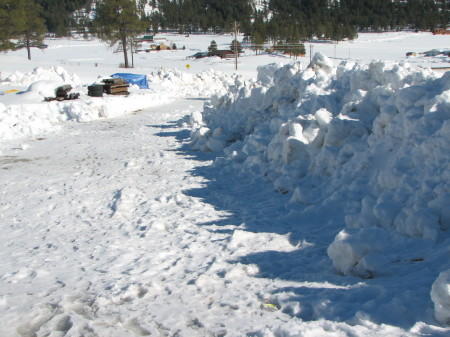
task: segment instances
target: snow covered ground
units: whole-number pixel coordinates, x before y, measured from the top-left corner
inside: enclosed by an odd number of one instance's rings
[[[233,36],[164,36],[180,50],[136,54],[133,72],[147,75],[151,89],[131,88],[129,97],[87,97],[87,86],[124,69],[118,69],[122,57],[95,40],[48,40],[49,49],[32,52],[33,62],[26,61],[23,50],[0,56],[0,222],[2,237],[0,256],[0,336],[449,336],[450,316],[450,170],[450,73],[428,69],[450,66],[444,55],[405,58],[406,53],[450,49],[449,37],[420,33],[363,34],[354,42],[307,44],[308,55],[296,62],[283,55],[254,55],[248,50],[239,60],[238,75],[234,71],[234,61],[215,58],[193,60],[186,57],[207,48],[213,38],[223,48]],[[81,98],[72,101],[44,102],[59,84],[71,84]]]

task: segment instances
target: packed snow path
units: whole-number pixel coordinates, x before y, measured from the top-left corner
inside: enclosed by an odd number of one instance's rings
[[[348,320],[370,298],[390,296],[389,292],[379,294],[359,279],[343,278],[333,273],[325,251],[336,233],[320,237],[324,242],[315,241],[326,224],[312,221],[301,233],[288,234],[301,217],[293,205],[289,214],[285,216],[288,197],[274,192],[271,185],[233,174],[211,155],[189,151],[184,141],[190,134],[176,122],[185,115],[201,108],[202,100],[187,100],[121,118],[92,122],[88,124],[66,123],[63,133],[29,141],[0,158],[0,221],[2,238],[0,253],[0,336],[21,337],[48,336],[343,336],[419,336],[420,324],[407,332],[402,328],[370,322],[363,317],[352,324],[334,322]]]

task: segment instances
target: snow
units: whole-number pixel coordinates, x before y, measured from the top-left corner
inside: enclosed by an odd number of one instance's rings
[[[448,152],[449,144],[448,133],[450,72],[440,77],[431,72],[413,68],[408,65],[374,61],[366,66],[344,62],[336,69],[324,55],[317,53],[305,71],[300,64],[291,64],[273,71],[273,65],[261,70],[263,82],[236,85],[228,95],[206,105],[197,131],[192,132],[194,148],[209,151],[223,151],[230,163],[267,177],[279,192],[292,193],[291,201],[306,205],[308,211],[344,200],[344,208],[346,229],[341,230],[327,250],[336,270],[343,274],[369,278],[396,273],[396,262],[409,256],[410,261],[426,258],[417,252],[417,238],[424,239],[422,244],[439,253],[437,258],[430,258],[442,268],[449,267],[448,252],[450,220],[448,213]],[[273,74],[273,81],[267,81],[268,72]]]
[[[16,71],[5,78],[2,82],[9,85],[14,86],[28,86],[32,84],[37,81],[48,80],[58,81],[74,85],[80,84],[80,80],[77,75],[69,73],[67,70],[60,66],[45,68],[39,67],[35,68],[32,72],[26,74]]]
[[[23,51],[10,52],[1,58],[0,105],[0,225],[3,238],[0,253],[0,335],[26,337],[35,336],[448,336],[450,332],[450,275],[449,150],[450,72],[432,71],[429,66],[448,66],[448,60],[441,55],[406,58],[406,51],[448,50],[448,39],[426,33],[397,33],[361,34],[357,40],[336,45],[315,42],[306,48],[314,52],[297,62],[282,55],[255,56],[248,50],[239,61],[239,71],[234,73],[234,61],[215,58],[193,60],[186,57],[206,48],[214,38],[221,47],[232,41],[232,35],[164,35],[181,50],[136,54],[133,73],[146,74],[151,89],[130,88],[129,96],[88,97],[87,87],[119,72],[120,55],[98,41],[48,39],[49,49],[33,52],[33,62],[27,62]],[[45,102],[61,84],[70,84],[80,96],[79,100]]]
[[[231,82],[231,76],[225,75],[221,76],[213,70],[206,70],[198,74],[186,74],[174,69],[161,70],[148,75],[152,90],[138,90],[137,86],[131,87],[131,95],[127,96],[106,97],[102,99],[88,96],[87,84],[78,84],[77,76],[59,68],[44,69],[37,68],[31,72],[19,75],[14,73],[5,79],[4,84],[18,83],[23,84],[32,82],[29,86],[26,90],[14,94],[6,94],[0,100],[0,138],[4,140],[41,135],[59,129],[62,121],[73,120],[86,122],[101,118],[115,117],[135,111],[169,102],[178,97],[184,97],[195,94],[201,97],[207,97],[214,93],[225,93],[227,84]],[[52,102],[48,103],[43,101],[47,97],[55,97],[55,89],[64,84],[73,84],[72,92],[77,92],[81,94],[81,99],[72,101]],[[44,80],[34,81],[36,74],[44,74]],[[100,83],[104,76],[100,76],[94,83]],[[46,78],[55,78],[52,81]]]
[[[450,324],[450,269],[445,271],[441,272],[439,276],[433,284],[431,292],[431,296],[434,303],[435,309],[435,316],[438,321],[443,324]]]

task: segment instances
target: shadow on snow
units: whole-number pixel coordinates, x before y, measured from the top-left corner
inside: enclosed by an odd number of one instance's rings
[[[424,317],[416,317],[417,310],[410,311],[396,302],[398,297],[401,304],[408,297],[407,303],[412,307],[424,304],[418,301],[420,292],[429,292],[429,288],[419,289],[407,285],[406,279],[384,277],[366,280],[354,277],[344,277],[336,273],[326,252],[327,248],[339,231],[343,228],[344,216],[338,202],[314,209],[290,201],[291,193],[284,195],[275,191],[272,184],[265,181],[260,175],[242,172],[218,159],[211,165],[199,165],[191,171],[192,175],[201,176],[207,181],[203,187],[182,191],[188,196],[198,198],[228,215],[221,220],[197,224],[211,231],[233,234],[235,228],[256,233],[272,233],[289,236],[290,243],[299,248],[289,252],[271,251],[262,251],[244,256],[228,262],[257,265],[260,271],[257,277],[278,280],[292,281],[296,285],[275,289],[272,294],[273,298],[283,294],[284,302],[295,303],[280,308],[286,314],[298,317],[306,321],[311,320],[325,319],[333,321],[345,321],[350,324],[359,324],[357,317],[381,324],[388,324],[408,329]],[[174,137],[180,145],[175,152],[189,159],[200,161],[214,161],[221,154],[207,153],[193,150],[188,143],[190,131],[180,130],[176,121],[165,125],[149,125],[147,126],[167,130],[156,134],[162,137]],[[429,320],[433,323],[431,307],[426,309]],[[434,330],[429,336],[442,336]],[[218,229],[221,225],[226,228]]]

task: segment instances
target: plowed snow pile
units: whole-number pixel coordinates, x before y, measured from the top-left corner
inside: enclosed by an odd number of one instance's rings
[[[147,90],[141,90],[137,88],[130,88],[131,95],[125,96],[106,96],[102,98],[87,96],[88,84],[81,84],[77,75],[70,73],[60,66],[56,67],[44,68],[39,67],[28,73],[15,72],[0,83],[6,85],[14,85],[29,86],[26,90],[3,97],[0,101],[0,141],[42,135],[60,129],[61,123],[68,120],[86,122],[102,118],[116,117],[147,108],[163,104],[192,95],[203,97],[209,97],[214,94],[225,94],[228,86],[232,81],[232,77],[212,70],[203,71],[195,75],[184,73],[176,69],[161,70],[147,75],[152,88]],[[64,84],[69,84],[73,87],[72,91],[82,94],[78,100],[44,102],[45,97],[55,97],[55,89]],[[96,82],[101,84],[102,76]]]
[[[193,146],[197,149],[224,153],[226,163],[270,180],[279,192],[289,194],[291,202],[302,204],[304,213],[320,215],[331,231],[339,232],[326,251],[336,271],[343,276],[354,276],[364,279],[390,279],[392,283],[408,281],[415,293],[406,292],[395,300],[398,307],[420,306],[425,317],[428,309],[434,307],[435,318],[442,324],[450,323],[450,166],[450,71],[439,77],[429,71],[410,67],[410,65],[376,61],[366,65],[343,62],[336,69],[324,55],[316,54],[309,66],[304,71],[299,63],[281,67],[274,64],[260,68],[257,82],[250,83],[237,79],[229,94],[213,97],[202,113],[193,114],[191,118]],[[379,307],[375,311],[384,310],[400,319],[406,312]],[[336,212],[325,214],[321,211],[328,207]]]

